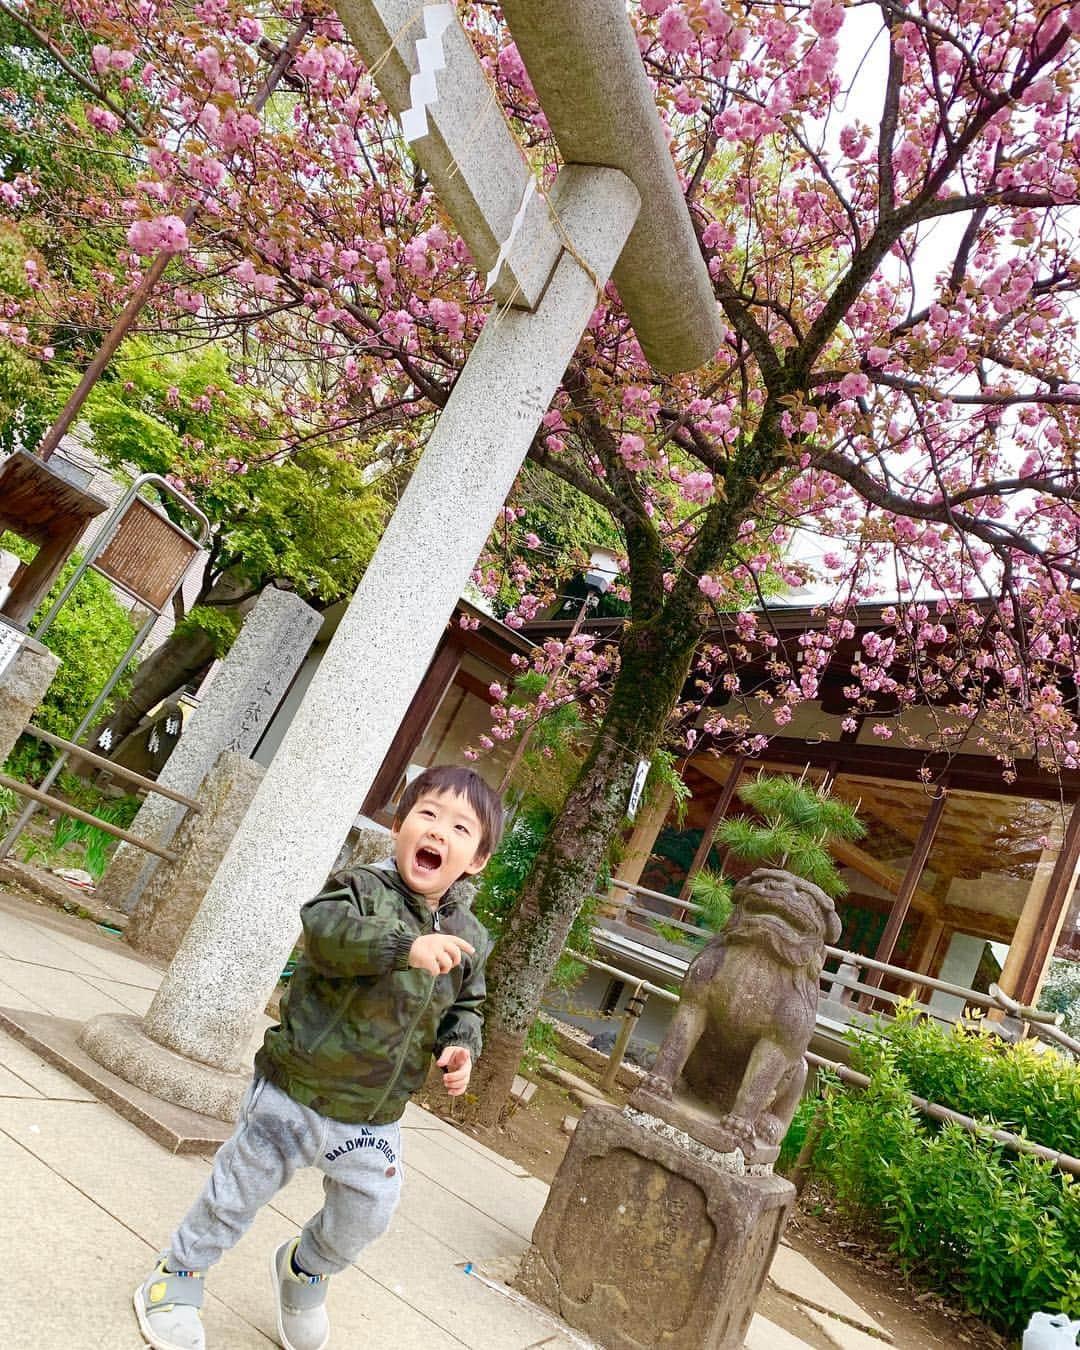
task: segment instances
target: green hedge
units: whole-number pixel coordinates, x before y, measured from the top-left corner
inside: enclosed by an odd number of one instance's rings
[[[909,1092],[926,1097],[1076,1156],[1080,1151],[1080,1067],[1055,1055],[1038,1055],[1029,1044],[1010,1047],[987,1034],[942,1030],[905,1012],[879,1041],[860,1040],[852,1063],[871,1078],[870,1088],[846,1090],[826,1080],[820,1102],[824,1122],[813,1170],[829,1184],[842,1213],[877,1230],[907,1274],[1004,1331],[1019,1332],[1037,1309],[1080,1315],[1080,1182],[1031,1156],[1013,1153],[956,1125],[935,1125],[910,1106]],[[818,1103],[806,1102],[792,1131],[798,1136]]]
[[[103,686],[135,635],[135,627],[104,577],[89,569],[59,613],[43,641],[62,661],[54,678],[32,720],[43,729],[68,738]],[[21,737],[4,767],[8,773],[25,781],[38,782],[54,758],[57,751],[29,737]],[[81,555],[72,555],[32,622],[38,623],[76,567]],[[27,560],[34,555],[34,547],[10,533],[0,536],[0,546]],[[130,687],[135,665],[131,665],[120,681],[112,699],[123,697]]]

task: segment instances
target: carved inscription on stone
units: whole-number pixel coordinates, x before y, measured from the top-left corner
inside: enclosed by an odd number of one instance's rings
[[[588,1161],[583,1170],[580,1187],[596,1215],[596,1226],[590,1229],[593,1249],[604,1253],[602,1282],[616,1295],[615,1302],[626,1310],[626,1328],[643,1341],[681,1327],[692,1315],[716,1236],[701,1190],[693,1182],[648,1159],[624,1149],[617,1149]],[[596,1261],[575,1259],[574,1244],[580,1240],[580,1214],[569,1215],[555,1247],[563,1277],[563,1290],[578,1302],[588,1301],[598,1280]]]

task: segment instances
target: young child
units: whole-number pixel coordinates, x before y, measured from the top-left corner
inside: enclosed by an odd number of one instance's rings
[[[302,1165],[323,1171],[325,1202],[297,1237],[286,1241],[269,1257],[283,1350],[321,1350],[328,1344],[327,1277],[347,1267],[388,1226],[402,1188],[399,1117],[426,1077],[430,1055],[435,1055],[450,1096],[463,1095],[480,1048],[487,934],[468,908],[447,892],[460,878],[477,874],[500,842],[503,816],[500,798],[470,769],[447,766],[426,770],[404,790],[393,825],[394,862],[343,873],[302,909],[304,952],[281,1003],[281,1023],[267,1030],[234,1135],[218,1150],[208,1183],[133,1299],[140,1330],[155,1350],[204,1350],[201,1314],[205,1273],[248,1229],[256,1214]]]

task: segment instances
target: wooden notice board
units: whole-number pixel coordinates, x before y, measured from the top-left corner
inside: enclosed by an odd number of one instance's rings
[[[132,502],[102,553],[93,560],[92,567],[159,613],[167,603],[200,548],[164,515],[136,497]]]

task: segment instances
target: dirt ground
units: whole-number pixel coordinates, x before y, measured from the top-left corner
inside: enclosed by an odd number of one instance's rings
[[[951,1308],[936,1295],[912,1287],[873,1240],[849,1231],[811,1186],[783,1235],[792,1248],[804,1255],[888,1331],[897,1350],[1003,1350],[1009,1344],[982,1323]],[[536,1074],[529,1075],[538,1087],[528,1106],[518,1107],[495,1132],[475,1132],[486,1144],[550,1184],[570,1141],[562,1126],[567,1117],[580,1117],[583,1108],[563,1087]],[[819,1350],[836,1350],[834,1346],[791,1300],[767,1284],[758,1303],[758,1312]],[[433,1078],[418,1102],[451,1121],[462,1114]],[[594,1081],[597,1076],[575,1059],[556,1054],[554,1063],[581,1078]],[[614,1104],[624,1104],[630,1092],[619,1088],[608,1097]]]

